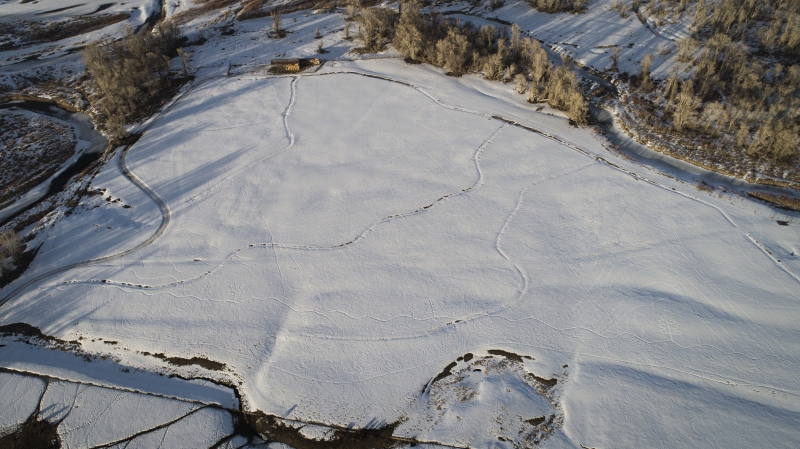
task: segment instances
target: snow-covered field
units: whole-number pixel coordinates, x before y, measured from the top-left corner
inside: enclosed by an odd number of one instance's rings
[[[168,204],[170,221],[163,235],[137,252],[47,278],[13,298],[0,309],[3,322],[27,322],[65,341],[83,338],[86,350],[113,355],[122,365],[220,380],[238,385],[245,409],[296,419],[355,427],[400,422],[394,434],[456,445],[510,447],[526,435],[551,447],[695,447],[700,440],[719,447],[794,447],[800,439],[795,425],[800,417],[797,325],[800,264],[797,223],[778,227],[772,210],[739,197],[707,192],[612,155],[592,131],[569,127],[563,118],[533,112],[534,107],[475,77],[451,78],[428,66],[409,66],[398,60],[332,62],[314,75],[217,77],[198,82],[127,153],[128,168]],[[133,208],[86,198],[88,210],[63,218],[49,230],[32,268],[6,290],[57,267],[119,252],[147,239],[163,221],[158,206],[122,174],[112,160],[92,183]],[[171,365],[142,352],[182,358],[201,357],[226,365],[220,370]],[[36,370],[3,355],[4,367]],[[539,417],[551,418],[551,434],[540,429]],[[89,336],[117,344],[88,343]]]
[[[604,139],[589,129],[570,127],[561,113],[525,102],[511,87],[472,76],[448,77],[439,69],[395,59],[346,61],[341,15],[301,12],[283,18],[291,34],[280,42],[264,38],[269,18],[236,23],[232,36],[198,24],[210,41],[191,50],[197,78],[124,155],[120,148],[91,183],[102,195],[85,197],[72,214],[48,216],[31,247],[43,243],[35,260],[23,276],[0,292],[0,325],[24,321],[81,350],[73,353],[32,346],[11,335],[0,337],[0,369],[0,408],[0,434],[24,421],[39,402],[44,418],[62,419],[60,434],[65,447],[85,447],[135,438],[128,447],[208,447],[234,431],[228,411],[240,405],[229,388],[193,378],[209,379],[238,388],[242,409],[290,419],[305,438],[330,439],[333,428],[394,428],[393,435],[461,447],[796,447],[800,442],[800,255],[798,214],[779,212],[734,194],[696,189],[693,176],[669,176],[609,151]],[[331,60],[318,71],[294,76],[261,76],[259,67],[275,55],[313,56],[319,27]],[[145,423],[139,414],[158,409]]]

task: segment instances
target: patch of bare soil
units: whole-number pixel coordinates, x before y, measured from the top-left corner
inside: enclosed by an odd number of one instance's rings
[[[64,123],[43,115],[22,111],[0,110],[0,187],[0,204],[40,183],[56,172],[63,163],[74,154],[76,139],[72,127]]]

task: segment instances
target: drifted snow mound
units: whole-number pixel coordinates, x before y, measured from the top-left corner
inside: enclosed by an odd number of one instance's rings
[[[448,435],[458,435],[460,443],[476,447],[509,447],[525,448],[538,446],[563,425],[563,414],[559,402],[561,391],[559,380],[563,380],[567,375],[566,370],[550,378],[536,375],[536,362],[533,358],[498,349],[490,349],[485,355],[467,353],[448,365],[426,385],[418,404],[423,410],[403,426],[418,432],[421,440],[437,440]]]

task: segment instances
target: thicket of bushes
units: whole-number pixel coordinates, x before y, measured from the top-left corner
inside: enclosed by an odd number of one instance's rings
[[[682,136],[710,139],[728,147],[729,151],[767,161],[781,163],[795,160],[800,152],[800,67],[800,0],[719,0],[712,3],[700,0],[695,5],[692,27],[694,34],[677,42],[677,61],[688,64],[689,77],[676,68],[668,79],[656,90],[645,73],[633,82],[639,88],[638,99],[643,101],[645,113],[639,115],[644,122],[659,132],[675,132]],[[685,0],[678,5],[679,11],[688,10],[689,1]]]
[[[135,33],[132,28],[128,28],[122,39],[111,42],[98,42],[88,45],[83,52],[84,63],[93,80],[98,92],[92,99],[92,103],[104,116],[107,130],[113,138],[121,138],[125,136],[123,125],[141,117],[148,115],[164,95],[170,92],[171,83],[167,71],[171,57],[176,56],[180,35],[178,26],[171,22],[161,22],[152,32]]]
[[[588,0],[528,0],[528,3],[535,9],[539,11],[548,13],[567,12],[579,13],[585,11]]]
[[[437,15],[421,15],[419,3],[413,0],[403,4],[401,16],[387,8],[351,9],[351,16],[359,25],[358,37],[363,43],[362,51],[373,52],[382,50],[389,41],[412,62],[424,62],[447,69],[450,74],[458,75],[469,72],[482,72],[486,78],[508,82],[515,81],[519,92],[528,94],[529,102],[546,102],[553,107],[566,111],[568,116],[576,123],[586,123],[588,106],[578,88],[576,75],[567,68],[566,64],[555,66],[550,62],[538,41],[521,37],[520,28],[513,24],[509,37],[507,30],[488,26],[477,28],[468,23],[445,19]]]

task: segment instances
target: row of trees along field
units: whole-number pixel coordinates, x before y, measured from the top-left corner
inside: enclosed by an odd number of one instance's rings
[[[403,3],[401,15],[387,8],[350,8],[351,19],[358,23],[358,37],[363,43],[362,52],[380,52],[389,42],[411,62],[423,62],[445,68],[455,76],[468,72],[482,72],[489,79],[495,79],[516,83],[518,92],[527,95],[530,102],[546,102],[553,107],[565,111],[570,119],[577,123],[587,123],[588,104],[579,90],[576,75],[567,68],[566,61],[560,65],[553,65],[538,41],[522,37],[519,27],[515,24],[511,27],[510,37],[506,30],[490,26],[474,27],[468,23],[445,19],[438,15],[424,15],[420,13],[420,4],[415,0]]]
[[[653,2],[662,11],[670,11],[675,15],[692,13],[691,36],[677,42],[676,65],[667,79],[657,87],[649,79],[649,57],[642,60],[642,74],[632,81],[633,99],[639,103],[637,114],[642,123],[656,132],[711,142],[713,147],[725,149],[714,156],[734,160],[747,157],[775,164],[785,164],[797,159],[800,139],[800,0],[682,0],[678,2]]]
[[[121,40],[97,42],[88,45],[83,52],[83,58],[87,71],[91,74],[95,90],[94,94],[90,98],[92,105],[105,119],[106,128],[112,138],[121,138],[125,136],[124,125],[149,114],[166,97],[171,96],[173,85],[167,71],[171,58],[179,54],[178,47],[180,32],[177,26],[168,20],[159,24],[153,31],[136,33],[129,27]]]

